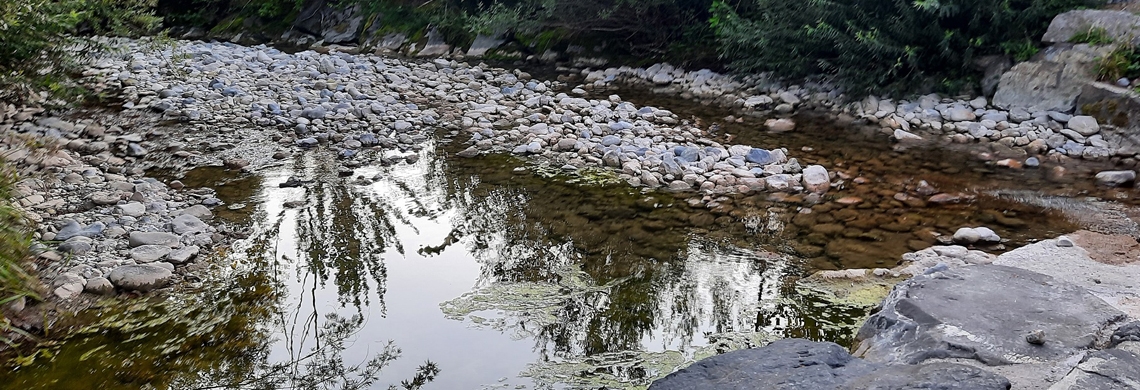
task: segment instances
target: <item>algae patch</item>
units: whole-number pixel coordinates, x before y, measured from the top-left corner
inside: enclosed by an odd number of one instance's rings
[[[570,184],[575,184],[589,186],[599,186],[616,185],[624,182],[616,176],[618,175],[610,169],[591,167],[585,167],[570,171],[544,163],[531,166],[530,170],[537,176],[548,179],[561,179]]]
[[[872,310],[877,307],[897,284],[907,279],[907,276],[888,274],[878,277],[868,270],[857,270],[818,272],[795,283],[795,290],[800,295],[801,304],[805,310],[826,312],[826,315],[815,316],[821,329],[836,331],[852,335],[861,327]]]
[[[563,266],[555,270],[556,282],[528,282],[498,283],[483,287],[454,299],[440,304],[441,309],[447,318],[457,320],[468,320],[477,327],[484,327],[502,331],[509,329],[514,329],[516,338],[525,338],[533,336],[533,332],[545,326],[555,324],[561,321],[557,315],[560,310],[575,301],[584,300],[590,301],[606,299],[611,289],[626,279],[618,279],[604,285],[597,285],[590,276],[575,266]],[[483,316],[484,312],[490,312],[493,316]]]

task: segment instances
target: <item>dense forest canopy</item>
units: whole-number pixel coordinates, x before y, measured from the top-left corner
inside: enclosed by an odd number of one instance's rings
[[[706,66],[744,72],[773,72],[780,77],[828,76],[853,91],[873,91],[891,88],[902,90],[934,87],[953,88],[977,73],[970,65],[980,56],[1005,55],[1022,61],[1037,52],[1038,41],[1054,15],[1068,10],[1099,5],[1103,0],[581,0],[197,0],[185,1],[163,0],[4,0],[0,6],[0,74],[5,85],[35,78],[35,83],[53,89],[62,89],[57,72],[45,71],[43,66],[28,67],[37,60],[51,70],[66,70],[71,58],[60,51],[73,33],[104,34],[154,33],[160,16],[164,26],[193,26],[208,29],[237,28],[288,29],[301,11],[317,2],[339,6],[355,6],[377,16],[377,23],[408,30],[437,29],[456,42],[469,42],[477,34],[501,34],[539,52],[573,43],[605,47],[609,54],[622,55],[629,64],[667,61],[692,67]]]

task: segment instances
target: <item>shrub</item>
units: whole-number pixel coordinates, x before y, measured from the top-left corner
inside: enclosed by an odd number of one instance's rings
[[[775,71],[782,76],[797,78],[820,73],[832,76],[854,92],[871,92],[901,85],[904,89],[932,76],[966,77],[975,57],[1020,49],[1017,42],[1038,39],[1054,15],[1067,10],[1097,4],[1091,0],[1014,0],[992,1],[960,0],[812,0],[801,2],[782,0],[751,0],[732,5],[722,0],[714,3],[710,23],[716,31],[720,55],[735,69],[748,72]]]
[[[25,265],[30,243],[31,237],[27,221],[20,212],[13,204],[13,191],[17,178],[14,170],[0,162],[0,306],[21,298],[28,297],[35,299],[41,299],[36,290],[37,283],[29,274]]]
[[[98,51],[89,42],[75,38],[77,32],[111,35],[131,35],[151,32],[159,21],[150,11],[156,0],[31,0],[15,1],[0,1],[0,100],[11,102],[25,101],[35,92],[43,90],[59,93],[78,88],[69,77],[90,54]]]

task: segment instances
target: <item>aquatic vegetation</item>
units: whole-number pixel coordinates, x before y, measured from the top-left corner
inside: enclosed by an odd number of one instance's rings
[[[613,287],[621,283],[625,279],[617,279],[603,285],[596,285],[588,275],[575,266],[563,266],[553,271],[556,276],[556,283],[534,282],[514,282],[498,283],[472,291],[452,300],[441,303],[440,307],[447,318],[458,320],[470,319],[476,326],[485,327],[502,331],[511,329],[517,338],[533,337],[534,333],[546,326],[560,323],[558,312],[572,301],[604,299]],[[494,312],[496,317],[483,317],[482,312]]]
[[[607,168],[590,167],[580,168],[576,170],[570,171],[544,163],[531,166],[529,169],[536,175],[543,178],[564,180],[566,183],[587,186],[599,186],[614,185],[622,183],[615,172]]]

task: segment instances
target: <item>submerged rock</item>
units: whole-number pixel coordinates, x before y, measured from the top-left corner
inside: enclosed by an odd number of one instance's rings
[[[1114,187],[1118,187],[1128,185],[1134,182],[1136,178],[1136,174],[1135,171],[1127,170],[1122,170],[1120,171],[1103,171],[1096,174],[1095,178],[1098,185]]]
[[[811,389],[815,390],[838,389],[868,389],[872,388],[893,389],[1008,389],[1011,383],[1005,378],[975,367],[951,363],[937,363],[918,365],[885,365],[866,361],[853,357],[842,347],[834,343],[816,342],[800,339],[777,340],[762,348],[740,350],[705,359],[654,382],[649,388],[653,390],[726,389]]]

